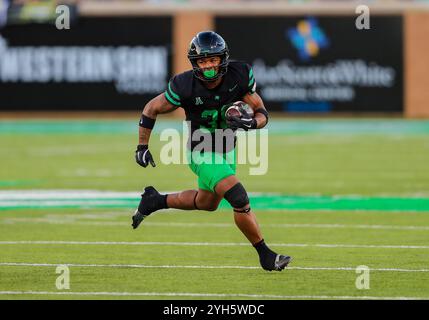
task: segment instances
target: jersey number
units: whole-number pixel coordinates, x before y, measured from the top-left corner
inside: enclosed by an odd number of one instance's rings
[[[206,110],[202,113],[201,117],[206,120],[210,120],[208,122],[208,127],[202,126],[199,128],[205,128],[209,130],[210,132],[214,132],[218,127],[219,110]],[[228,105],[224,105],[221,109],[220,114],[221,112],[220,128],[224,129],[228,127],[226,123],[225,114],[226,109],[230,106]]]

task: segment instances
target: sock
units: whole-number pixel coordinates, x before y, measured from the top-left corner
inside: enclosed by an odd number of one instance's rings
[[[167,202],[167,198],[168,194],[164,195],[162,195],[162,202],[161,200],[162,205],[162,209],[167,209],[168,207]]]
[[[265,243],[263,238],[261,241],[253,245],[257,251],[258,253],[261,265],[264,269],[271,270],[274,268],[275,259],[277,255],[277,254],[270,249],[269,249],[267,245]]]
[[[165,194],[167,195],[158,195],[156,199],[156,205],[155,203],[156,210],[165,209],[169,208],[168,207],[167,202],[167,196],[169,195]]]

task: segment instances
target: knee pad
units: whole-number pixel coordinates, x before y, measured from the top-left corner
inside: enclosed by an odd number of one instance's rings
[[[226,192],[225,191],[224,197],[230,204],[234,209],[234,212],[241,213],[247,213],[250,211],[250,207],[246,209],[240,209],[248,204],[249,204],[249,199],[246,191],[241,183],[238,183],[235,185]]]

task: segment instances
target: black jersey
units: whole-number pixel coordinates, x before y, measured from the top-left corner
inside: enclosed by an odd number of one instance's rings
[[[175,76],[169,81],[165,96],[170,103],[184,109],[186,114],[186,120],[191,122],[188,147],[192,150],[205,139],[209,139],[213,142],[212,147],[212,151],[221,152],[227,152],[232,149],[223,143],[222,149],[219,149],[219,144],[215,145],[215,132],[217,138],[220,131],[215,129],[226,129],[225,112],[228,106],[234,102],[239,101],[248,93],[254,94],[256,87],[256,83],[251,66],[243,62],[235,61],[230,61],[228,65],[228,71],[222,78],[221,82],[216,88],[208,89],[202,82],[193,75],[193,71],[190,70]],[[232,148],[235,146],[235,140]]]

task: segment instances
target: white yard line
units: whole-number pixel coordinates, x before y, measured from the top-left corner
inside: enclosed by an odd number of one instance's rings
[[[342,224],[260,224],[261,227],[272,228],[310,228],[333,229],[339,228],[346,229],[371,229],[394,230],[416,230],[429,231],[429,226],[411,226],[389,225],[364,225]],[[9,224],[18,223],[36,223],[59,224],[82,225],[91,225],[126,226],[131,224],[127,222],[117,221],[75,221],[75,219],[82,219],[87,218],[83,215],[74,215],[72,219],[70,215],[62,219],[59,214],[57,218],[27,218],[23,217],[13,218],[0,218],[1,223]],[[204,227],[223,228],[235,228],[235,225],[231,223],[209,223],[203,222],[199,223],[177,222],[155,222],[145,221],[144,225],[148,226],[163,227],[169,227],[198,228]],[[98,219],[96,215],[92,215],[89,219],[94,220],[102,220],[106,218],[111,218],[111,216],[101,215],[100,219]],[[124,217],[124,214],[119,215]]]
[[[118,192],[108,191],[86,190],[5,190],[0,191],[0,200],[46,200],[69,199],[86,199],[103,198],[107,199],[114,198],[124,198],[139,199],[141,192]]]
[[[152,268],[159,269],[157,268],[174,269],[243,269],[260,270],[260,267],[252,266],[231,266],[213,265],[209,266],[205,265],[153,265],[131,264],[87,264],[65,263],[60,264],[44,263],[28,263],[6,262],[1,262],[0,266],[13,266],[36,267],[56,267],[60,265],[65,265],[69,267],[98,268]],[[303,270],[326,271],[356,271],[356,267],[302,267],[288,266],[287,270]],[[429,272],[429,269],[409,269],[387,268],[370,268],[370,271],[393,272]]]
[[[0,200],[51,200],[66,199],[70,200],[89,199],[106,199],[117,198],[135,200],[139,200],[143,191],[124,192],[118,191],[85,190],[75,190],[77,189],[65,190],[62,189],[58,190],[0,190]],[[280,195],[280,193],[269,193],[251,192],[250,195]],[[163,193],[176,193],[181,191],[163,191]]]
[[[0,291],[0,295],[58,295],[95,296],[155,296],[178,297],[191,297],[236,298],[277,299],[340,299],[344,300],[348,299],[355,300],[355,299],[362,300],[428,300],[429,297],[409,297],[399,296],[395,297],[371,296],[337,296],[319,295],[321,296],[313,295],[273,295],[233,293],[229,294],[217,293],[198,293],[176,292],[88,292],[46,291]]]
[[[43,208],[69,206],[78,206],[84,208],[92,206],[102,206],[106,205],[115,206],[123,206],[129,203],[129,199],[122,199],[105,198],[101,199],[95,200],[91,199],[67,199],[65,200],[61,199],[39,200],[0,200],[0,207],[6,208],[27,206],[34,207]]]
[[[87,189],[39,189],[17,190],[0,190],[0,200],[11,200],[16,199],[20,200],[25,199],[53,199],[57,198],[64,199],[79,199],[83,198],[87,199],[98,198],[129,198],[134,199],[135,197],[139,198],[143,190],[135,191],[116,191]],[[424,198],[429,196],[428,193],[417,192],[415,193],[392,194],[386,193],[380,193],[371,195],[347,194],[333,196],[338,198],[357,199],[364,199],[372,197],[393,198]],[[283,195],[279,192],[249,192],[250,195],[260,196],[263,195],[272,196]],[[323,197],[326,195],[319,193],[312,193],[305,195],[309,197]],[[163,193],[176,193],[181,191],[173,190],[162,190]]]
[[[0,245],[18,245],[22,244],[31,245],[111,245],[152,246],[249,246],[249,243],[230,243],[226,242],[222,243],[208,242],[125,242],[117,241],[119,242],[111,241],[52,241],[36,240],[34,241],[0,241]],[[282,247],[308,247],[331,248],[375,248],[398,249],[429,249],[429,246],[405,245],[369,245],[347,244],[298,244],[272,243],[271,246]]]

